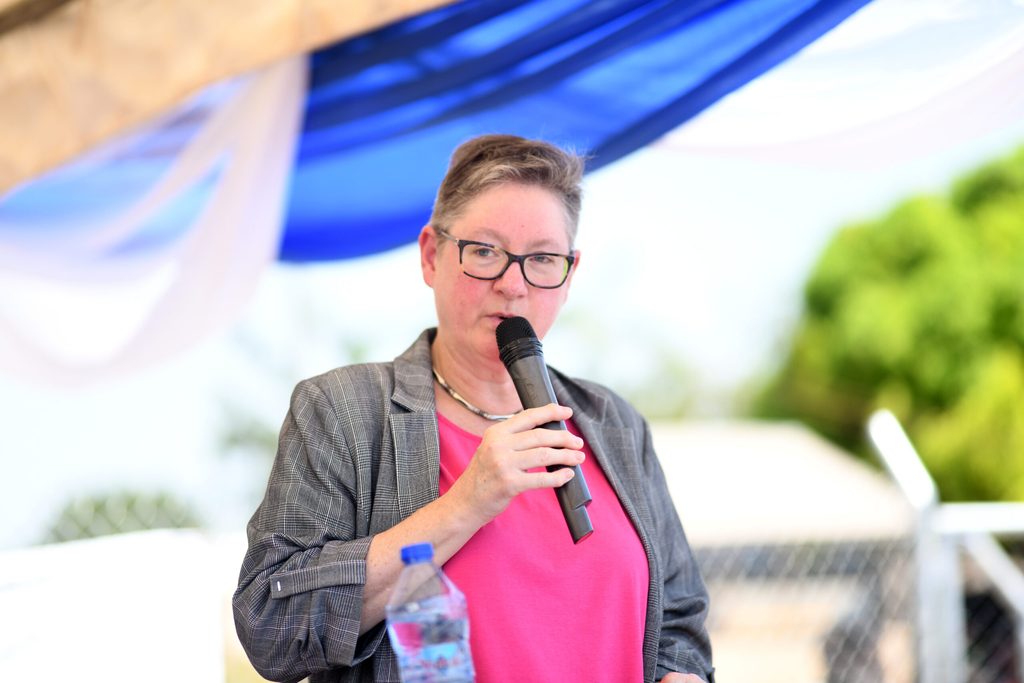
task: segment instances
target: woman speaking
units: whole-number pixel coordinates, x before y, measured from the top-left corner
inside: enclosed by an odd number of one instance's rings
[[[667,489],[646,422],[628,403],[605,387],[549,370],[558,403],[524,410],[496,343],[495,330],[507,318],[523,316],[541,339],[556,321],[581,260],[574,246],[581,201],[582,159],[548,143],[503,135],[487,135],[466,142],[455,151],[419,243],[423,280],[433,290],[438,322],[392,362],[345,366],[299,383],[293,393],[265,497],[248,525],[249,546],[232,606],[240,639],[256,669],[271,680],[399,681],[397,663],[385,631],[384,608],[401,570],[400,547],[419,542],[433,543],[436,561],[467,597],[477,681],[695,683],[712,680],[710,647],[704,624],[708,606],[707,593]],[[568,482],[578,464],[593,498],[587,509],[595,531],[576,545],[567,531],[554,489]],[[568,432],[541,428],[552,421],[566,421]]]

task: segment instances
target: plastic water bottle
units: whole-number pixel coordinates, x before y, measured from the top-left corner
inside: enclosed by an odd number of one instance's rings
[[[386,607],[387,625],[390,641],[397,656],[402,683],[473,683],[474,671],[469,641],[469,625],[465,597],[433,562],[432,544],[424,543],[402,547],[401,555],[404,566],[394,591]]]

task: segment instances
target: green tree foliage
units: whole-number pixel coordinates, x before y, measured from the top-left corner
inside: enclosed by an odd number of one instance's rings
[[[864,454],[863,427],[870,412],[882,406],[892,410],[904,425],[947,500],[1024,500],[1024,149],[978,169],[955,183],[948,195],[910,198],[881,218],[843,228],[828,245],[805,286],[804,312],[780,371],[757,400],[756,412],[762,416],[798,418],[849,449]]]

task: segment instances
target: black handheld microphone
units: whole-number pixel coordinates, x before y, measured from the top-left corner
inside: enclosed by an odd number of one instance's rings
[[[543,358],[542,346],[529,322],[524,317],[513,317],[501,321],[496,330],[496,338],[501,359],[510,374],[523,407],[529,409],[557,402]],[[555,490],[563,514],[574,542],[578,543],[593,532],[593,527],[586,507],[592,499],[581,468],[576,464],[573,478]],[[540,426],[544,428],[565,431],[567,427],[563,421],[554,421]],[[548,471],[555,471],[566,465],[552,465],[547,467]]]

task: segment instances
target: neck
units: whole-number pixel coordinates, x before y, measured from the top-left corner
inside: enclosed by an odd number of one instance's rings
[[[494,415],[511,415],[523,409],[510,376],[498,357],[495,349],[494,358],[481,359],[466,353],[458,353],[445,344],[440,330],[431,348],[432,366],[452,391],[456,393],[466,402],[486,413]]]
[[[433,372],[436,381],[453,400],[472,413],[480,417],[490,421],[502,421],[510,418],[516,413],[504,414],[496,414],[485,411],[473,405],[463,397],[448,384],[440,373],[434,367]]]

